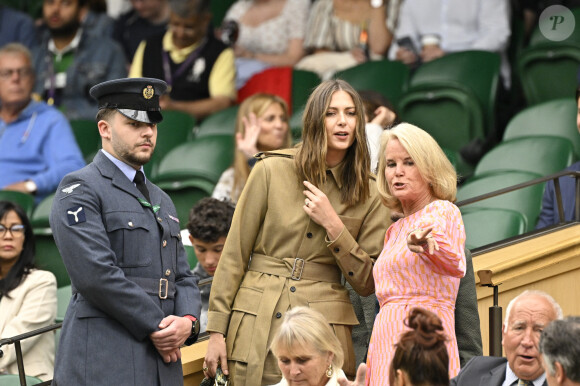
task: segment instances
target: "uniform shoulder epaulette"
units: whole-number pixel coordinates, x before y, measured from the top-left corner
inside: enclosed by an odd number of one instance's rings
[[[273,151],[267,151],[265,152],[260,152],[253,156],[257,159],[262,160],[271,157],[281,157],[291,159],[295,157],[291,154]]]

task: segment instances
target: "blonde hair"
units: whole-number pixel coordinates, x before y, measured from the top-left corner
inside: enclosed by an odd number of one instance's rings
[[[235,128],[235,134],[240,133],[245,134],[245,129],[242,118],[244,117],[248,118],[250,113],[254,113],[257,117],[261,117],[272,104],[276,103],[280,105],[288,121],[288,110],[286,102],[278,96],[270,94],[259,93],[253,95],[242,102],[237,113]],[[246,157],[236,146],[233,165],[234,171],[234,184],[230,195],[233,202],[237,202],[239,195],[247,180],[251,170]],[[288,128],[287,133],[287,137],[282,148],[292,147],[292,138],[290,129]]]
[[[385,130],[381,137],[381,141],[377,180],[378,191],[384,204],[392,210],[402,211],[401,203],[390,191],[385,175],[386,163],[385,151],[388,143],[392,140],[398,140],[413,160],[424,180],[428,182],[434,197],[452,202],[456,201],[457,183],[457,173],[439,145],[427,132],[413,125],[406,123],[402,123],[389,130]]]
[[[335,369],[341,369],[344,361],[344,356],[341,344],[329,323],[321,313],[313,309],[306,307],[295,307],[287,312],[279,329],[275,335],[270,347],[276,358],[281,350],[286,350],[290,351],[295,347],[317,350],[319,354],[323,355],[329,353],[333,354],[332,364]]]
[[[327,134],[325,124],[325,116],[335,92],[344,91],[350,95],[354,103],[356,118],[355,139],[345,155],[341,178],[343,186],[341,190],[341,201],[348,205],[354,205],[360,202],[364,202],[370,195],[369,181],[371,177],[370,168],[370,161],[365,130],[365,121],[364,108],[361,98],[351,85],[340,79],[324,81],[313,91],[308,100],[303,115],[303,128],[302,135],[303,141],[297,145],[298,149],[295,159],[299,185],[303,188],[302,181],[308,181],[320,188],[324,184],[326,177]]]

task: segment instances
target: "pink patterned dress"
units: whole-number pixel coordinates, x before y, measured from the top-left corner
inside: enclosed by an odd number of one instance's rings
[[[454,308],[460,280],[464,275],[466,266],[464,250],[465,236],[464,227],[459,209],[449,201],[439,200],[429,204],[423,209],[393,223],[386,232],[384,248],[375,265],[373,271],[377,298],[380,304],[380,311],[376,318],[368,351],[366,385],[388,385],[389,366],[399,337],[406,329],[404,321],[410,309],[419,306],[436,313],[442,320],[445,332],[449,340],[447,344],[449,356],[449,376],[454,377],[459,371],[460,365],[454,326]],[[417,228],[426,228],[433,225],[432,233],[440,248],[431,255],[427,252],[421,253],[413,253],[408,249],[406,240],[408,233]]]

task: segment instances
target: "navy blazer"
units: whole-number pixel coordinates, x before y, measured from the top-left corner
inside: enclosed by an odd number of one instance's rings
[[[554,183],[551,179],[546,184],[542,202],[542,207],[536,227],[536,229],[540,229],[549,226],[558,224],[560,222]],[[575,205],[576,201],[575,196],[575,179],[569,176],[559,177],[559,182],[561,190],[564,215],[565,221],[571,221],[574,216]],[[565,169],[571,171],[580,171],[580,162],[578,162]]]
[[[147,185],[152,203],[161,207],[156,214],[136,199],[142,196],[135,185],[100,151],[92,163],[80,170],[67,175],[62,181],[54,198],[50,221],[56,242],[71,280],[73,296],[66,313],[56,359],[54,385],[182,385],[183,381],[181,362],[165,364],[149,338],[149,334],[158,330],[158,325],[163,318],[169,315],[183,316],[189,314],[199,317],[201,304],[197,281],[191,272],[181,240],[179,224],[175,208],[168,195],[147,180]],[[170,289],[165,300],[165,283]],[[159,282],[163,287],[160,295]]]
[[[479,356],[471,359],[461,370],[457,376],[451,380],[450,385],[453,386],[501,386],[505,379],[507,360],[505,357]],[[542,386],[547,386],[547,382],[545,380]]]

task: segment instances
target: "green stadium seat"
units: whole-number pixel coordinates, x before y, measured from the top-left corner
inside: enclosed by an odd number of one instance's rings
[[[163,111],[163,121],[158,124],[157,139],[154,154],[148,163],[144,165],[145,174],[154,181],[160,161],[169,151],[187,141],[192,139],[193,135],[193,131],[196,121],[194,117],[185,113],[177,111]]]
[[[409,68],[401,62],[395,61],[384,60],[368,61],[335,73],[335,78],[342,79],[346,81],[357,90],[370,90],[377,91],[385,97],[395,106],[397,106],[402,96],[407,89],[410,75]]]
[[[529,106],[554,99],[565,98],[575,95],[575,90],[577,86],[577,74],[580,63],[580,46],[577,44],[563,44],[548,43],[526,48],[520,54],[517,61],[518,72],[525,97]]]
[[[188,261],[192,270],[194,269],[198,262],[195,252],[195,250],[193,246],[189,245],[184,245],[184,247],[186,251],[188,259]]]
[[[571,142],[565,138],[550,136],[533,136],[535,137],[520,138],[504,141],[484,155],[475,168],[474,177],[491,172],[514,171],[522,171],[540,174],[542,176],[558,172],[570,165],[575,161],[574,149]]]
[[[41,201],[35,209],[31,218],[31,223],[35,239],[36,248],[35,263],[38,268],[52,272],[55,276],[57,280],[57,287],[62,287],[70,284],[70,279],[63,262],[59,251],[56,245],[49,222],[51,207],[52,209],[52,202],[54,198],[54,194],[48,196]]]
[[[0,201],[10,201],[19,205],[25,212],[30,219],[33,212],[35,201],[32,195],[16,191],[0,190]]]
[[[207,197],[211,195],[216,184],[203,178],[190,178],[188,179],[178,179],[171,181],[163,181],[158,183],[158,186],[168,194],[172,200],[176,208],[178,218],[179,218],[181,226],[183,227],[187,224],[191,207],[202,198]]]
[[[72,297],[72,290],[70,285],[66,285],[58,288],[57,291],[57,310],[56,323],[63,322],[70,300]]]
[[[542,33],[540,29],[540,25],[538,24],[531,33],[528,45],[530,47],[540,46],[546,44],[563,44],[580,45],[580,28],[574,28],[570,36],[563,40],[556,42],[549,39]],[[580,25],[580,7],[568,8],[572,13],[574,17],[576,26]],[[553,19],[551,18],[544,21],[551,25]],[[557,10],[556,13],[551,13],[551,16],[558,16]],[[567,16],[563,14],[559,15]]]
[[[513,117],[509,122],[504,132],[503,139],[505,141],[518,138],[524,138],[532,136],[555,136],[568,139],[574,146],[576,158],[580,158],[580,137],[577,126],[576,121],[578,109],[577,104],[574,98],[568,98],[554,100],[542,103],[526,108]]]
[[[234,136],[236,119],[239,106],[235,105],[212,114],[203,120],[196,129],[194,133],[194,137],[196,139],[208,136],[223,135]]]
[[[210,10],[212,17],[212,23],[215,28],[219,28],[220,27],[227,12],[229,8],[236,0],[213,0],[208,3],[210,3]]]
[[[504,209],[472,209],[462,211],[462,216],[466,233],[466,247],[471,249],[477,248],[519,235],[523,234],[526,230],[526,218],[521,213],[514,210]]]
[[[70,120],[70,124],[77,143],[86,162],[91,162],[94,155],[101,147],[101,139],[97,125],[96,120],[84,119],[79,119],[75,120]]]
[[[0,386],[21,386],[19,375],[15,374],[0,374]],[[40,379],[35,377],[30,376],[26,376],[26,384],[27,386],[31,385],[35,385],[44,382]]]
[[[221,175],[233,162],[234,150],[234,140],[233,136],[221,135],[214,135],[212,136],[204,136],[183,144],[170,151],[161,161],[157,176],[157,183],[166,182],[184,181],[192,179],[205,179],[215,184],[219,179]]]
[[[292,113],[289,122],[290,129],[294,144],[300,142],[302,138],[302,118],[304,111],[304,106],[303,106]]]
[[[526,231],[530,231],[534,229],[539,214],[541,209],[541,203],[545,184],[536,184],[531,186],[498,196],[480,201],[467,205],[461,205],[459,209],[463,212],[474,208],[503,209],[514,210],[519,212],[526,218]],[[457,200],[459,205],[464,200],[505,188],[540,177],[540,174],[536,173],[520,171],[505,171],[507,172],[492,173],[473,178],[462,185],[457,192]]]
[[[310,71],[293,69],[292,74],[292,88],[291,93],[292,103],[291,110],[294,115],[298,111],[302,111],[312,91],[320,84],[321,80],[317,74]]]

